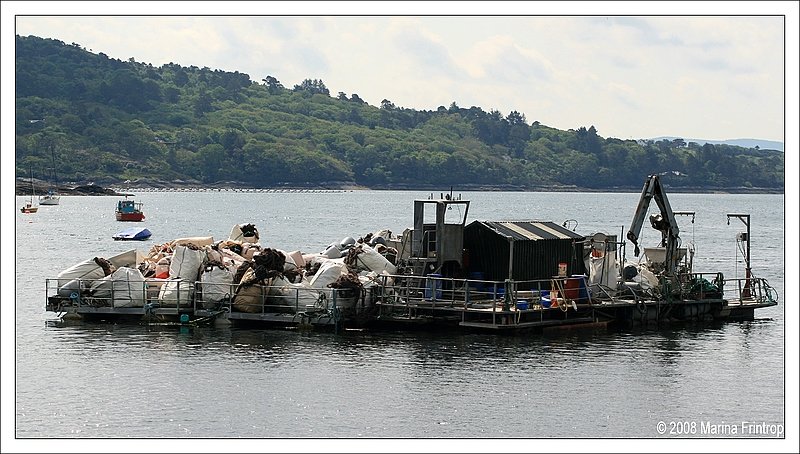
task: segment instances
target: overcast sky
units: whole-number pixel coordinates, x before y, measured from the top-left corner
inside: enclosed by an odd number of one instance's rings
[[[572,4],[567,2],[533,9],[526,1],[503,4],[452,2],[442,4],[371,7],[364,3],[317,3],[289,2],[276,8],[272,2],[222,4],[213,2],[177,3],[158,8],[134,2],[126,7],[109,9],[106,4],[84,3],[52,4],[46,8],[35,2],[21,2],[14,10],[16,34],[39,36],[79,44],[91,52],[160,66],[169,62],[246,73],[256,82],[271,74],[289,89],[306,79],[322,79],[332,94],[356,94],[373,106],[387,98],[399,107],[421,110],[456,105],[524,114],[526,119],[564,130],[594,125],[601,137],[642,138],[669,136],[715,140],[746,138],[784,141],[784,75],[785,35],[792,36],[783,17],[789,6],[720,2],[709,6],[675,5],[658,9],[627,3]],[[106,13],[173,14],[169,16],[110,16]],[[246,16],[176,16],[182,14],[250,14]],[[738,13],[750,16],[699,16],[708,13]],[[479,14],[466,16],[431,16],[456,13]],[[520,14],[573,14],[569,16],[516,15]],[[796,63],[797,42],[789,49]],[[318,16],[290,16],[286,14],[323,14]],[[515,15],[489,16],[497,12]]]

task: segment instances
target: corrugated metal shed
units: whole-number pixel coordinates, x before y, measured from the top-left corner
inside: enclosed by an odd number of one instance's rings
[[[465,228],[464,245],[468,258],[467,270],[471,273],[482,273],[488,280],[503,280],[509,277],[510,244],[513,244],[513,279],[519,280],[547,279],[558,274],[558,263],[568,263],[568,275],[585,273],[582,257],[582,243],[584,236],[567,229],[560,225],[549,221],[474,221]]]

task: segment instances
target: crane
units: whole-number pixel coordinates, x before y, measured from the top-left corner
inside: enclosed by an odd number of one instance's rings
[[[662,233],[662,238],[660,246],[665,248],[665,275],[674,276],[676,265],[673,259],[679,244],[679,228],[665,193],[659,179],[659,174],[649,175],[644,184],[638,205],[626,237],[634,244],[634,254],[638,257],[640,251],[638,242],[641,229],[651,201],[654,198],[660,210],[660,214],[650,215],[651,226]]]

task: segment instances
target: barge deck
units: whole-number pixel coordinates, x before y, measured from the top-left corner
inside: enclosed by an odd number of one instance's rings
[[[694,223],[695,212],[672,212],[657,174],[646,179],[627,237],[639,257],[640,232],[651,200],[655,200],[661,213],[649,216],[652,227],[662,233],[658,247],[645,247],[639,262],[626,261],[625,242],[605,233],[582,235],[551,221],[474,221],[467,226],[468,201],[451,195],[414,201],[413,226],[395,238],[388,229],[368,234],[358,240],[348,237],[313,255],[261,247],[255,224],[235,225],[227,240],[214,242],[212,237],[181,238],[152,248],[146,258],[134,250],[106,259],[97,257],[81,262],[46,281],[47,309],[65,320],[135,320],[143,323],[232,324],[284,327],[407,329],[456,329],[491,332],[507,332],[616,325],[643,325],[687,321],[752,320],[756,310],[777,305],[777,293],[765,279],[753,276],[750,266],[750,215],[735,213],[726,216],[743,221],[748,231],[736,235],[745,263],[745,279],[726,280],[722,273],[693,273],[694,246],[681,247],[677,216],[691,215]]]
[[[170,305],[150,296],[146,285],[141,286],[142,307],[125,307],[114,294],[104,298],[83,297],[75,292],[68,297],[58,294],[57,279],[47,279],[47,311],[58,313],[64,320],[132,321],[144,324],[157,323],[243,325],[269,327],[309,327],[339,329],[344,327],[382,329],[414,329],[435,327],[490,332],[509,332],[537,330],[556,327],[592,327],[614,325],[645,325],[684,321],[728,321],[753,320],[755,310],[777,305],[774,291],[765,280],[756,278],[749,279],[749,291],[730,299],[713,296],[709,297],[658,299],[624,296],[592,296],[585,288],[585,279],[581,277],[559,278],[535,282],[493,282],[431,277],[415,280],[424,282],[424,287],[409,288],[407,275],[382,275],[383,284],[353,295],[351,291],[334,291],[330,299],[323,298],[310,305],[301,305],[302,299],[299,293],[294,299],[296,304],[279,304],[267,297],[258,303],[256,309],[248,312],[239,311],[227,300],[212,305],[203,301],[201,291],[189,302]],[[515,291],[513,288],[548,285],[562,288],[577,280],[578,287],[553,298],[544,297],[553,290]],[[490,285],[492,292],[474,291],[470,289]],[[736,280],[728,283],[738,288],[746,283]],[[198,281],[192,286],[200,290],[205,283]],[[264,287],[262,294],[269,295],[271,289]],[[84,282],[81,286],[90,287],[93,282]]]

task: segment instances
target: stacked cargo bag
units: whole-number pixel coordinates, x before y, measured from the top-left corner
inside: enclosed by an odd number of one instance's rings
[[[62,287],[72,280],[90,280],[100,279],[105,276],[103,269],[95,262],[94,258],[90,258],[71,267],[64,270],[57,275],[58,282],[58,286]],[[91,285],[90,281],[87,285]]]
[[[169,271],[171,263],[171,256],[165,256],[158,260],[156,264],[155,273],[154,277],[160,279],[169,279]]]
[[[75,279],[91,281],[102,278],[107,275],[98,262],[98,257],[94,257],[83,261],[59,273],[57,277],[58,286],[61,287]],[[116,268],[123,267],[136,267],[140,257],[136,250],[133,249],[114,256],[106,261]],[[92,282],[88,282],[83,284],[89,286]]]
[[[275,294],[279,297],[278,302],[282,308],[287,309],[290,313],[302,312],[312,307],[315,307],[320,295],[320,291],[313,288],[307,280],[303,280],[299,283],[293,283],[283,277],[278,277],[272,283],[272,289],[277,291]]]
[[[297,251],[290,253],[279,249],[275,249],[282,254],[283,254],[285,262],[284,265],[284,271],[298,271],[304,267],[305,263],[303,259],[301,254]],[[298,257],[301,264],[299,266],[297,262]]]
[[[396,266],[392,264],[389,260],[367,244],[362,244],[350,250],[346,259],[345,263],[354,268],[360,271],[374,271],[379,274],[385,272],[389,274],[396,274]]]
[[[170,263],[169,272],[170,278],[180,278],[192,282],[196,280],[202,266],[206,259],[206,254],[205,250],[190,245],[184,246],[177,246],[174,252]]]
[[[115,308],[138,307],[143,307],[146,300],[145,289],[145,279],[141,273],[137,268],[120,267],[111,274],[101,279],[94,282],[89,291],[92,298],[96,305],[111,306]]]
[[[191,244],[199,248],[201,248],[208,245],[209,246],[214,243],[213,236],[207,236],[205,237],[189,237],[176,239],[171,242],[171,247],[175,249],[179,246],[186,246]]]
[[[241,256],[247,260],[252,260],[254,256],[262,250],[260,245],[256,244],[248,243],[242,243],[242,252]]]
[[[235,224],[232,229],[228,239],[231,241],[243,243],[246,242],[256,244],[254,243],[259,243],[260,237],[257,229],[254,224],[245,224],[243,225]]]
[[[164,282],[160,290],[158,299],[161,307],[175,308],[182,307],[191,307],[193,293],[194,281],[188,281],[179,278],[175,279],[170,279]]]
[[[300,251],[296,250],[291,252],[285,253],[288,263],[288,259],[290,256],[292,260],[297,269],[304,269],[306,264],[303,255]]]
[[[206,253],[204,249],[200,249],[192,243],[188,243],[185,245],[176,246],[170,262],[169,273],[170,280],[164,283],[159,294],[159,301],[163,307],[190,307],[192,304],[192,299],[195,282],[206,257]]]
[[[267,296],[267,289],[261,285],[240,285],[237,290],[232,302],[232,310],[239,312],[252,313],[262,313],[264,302]]]
[[[231,297],[233,292],[232,286],[233,280],[233,273],[220,262],[208,262],[201,273],[200,281],[202,298],[203,303],[202,307],[206,309],[210,309],[216,306],[224,300]]]
[[[355,308],[363,290],[363,286],[358,275],[351,272],[342,275],[334,282],[328,285],[332,290],[337,292],[336,306],[341,309],[351,309]]]
[[[259,243],[260,237],[258,230],[254,224],[246,224],[241,226],[242,236],[242,241],[252,243]]]
[[[248,268],[245,272],[236,288],[236,291],[231,305],[233,310],[238,312],[253,313],[258,313],[263,312],[264,304],[268,296],[269,287],[273,281],[269,278],[263,279],[259,279],[256,275],[255,268]]]
[[[338,280],[340,276],[348,274],[348,270],[342,259],[330,259],[323,262],[319,269],[314,275],[310,281],[311,287],[319,291],[323,292],[328,299],[332,298],[332,291],[329,286]]]
[[[217,250],[222,258],[221,262],[227,266],[234,274],[236,270],[244,263],[249,262],[245,258],[228,248],[221,244]]]

